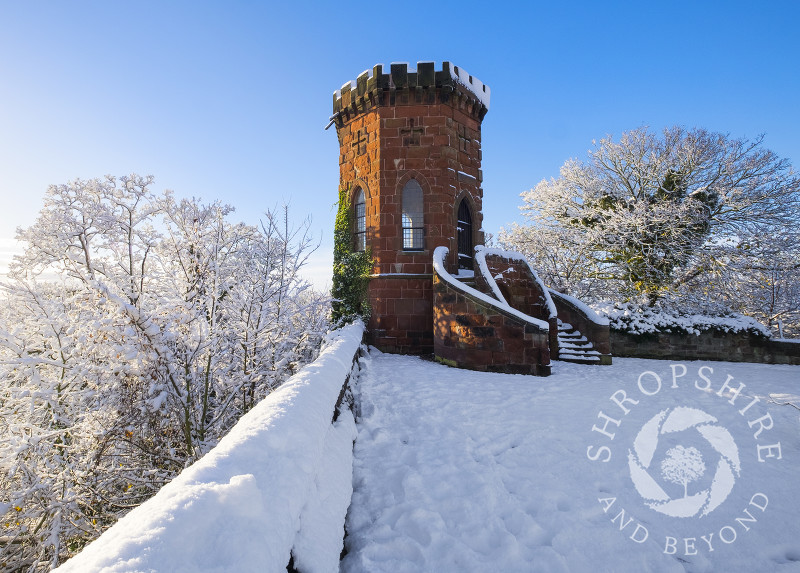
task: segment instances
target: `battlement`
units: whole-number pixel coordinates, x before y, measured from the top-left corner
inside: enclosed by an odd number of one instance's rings
[[[475,113],[481,120],[488,111],[490,100],[490,89],[479,80],[468,74],[465,70],[448,62],[442,62],[442,70],[436,70],[434,62],[417,62],[417,69],[409,69],[408,63],[391,63],[389,73],[384,73],[384,64],[379,64],[361,73],[355,81],[347,82],[333,94],[333,115],[331,121],[341,125],[341,113],[358,113],[373,106],[384,104],[385,93],[394,94],[398,92],[412,93],[439,90],[443,101],[449,100],[451,96],[457,95],[469,100]]]

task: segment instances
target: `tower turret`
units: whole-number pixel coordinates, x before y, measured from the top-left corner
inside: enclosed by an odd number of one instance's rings
[[[483,244],[482,219],[481,123],[489,108],[489,88],[457,66],[445,61],[439,71],[432,62],[419,62],[415,71],[406,64],[392,64],[387,74],[381,64],[359,75],[356,81],[347,83],[334,93],[332,122],[336,128],[339,143],[340,189],[345,190],[351,206],[354,249],[368,249],[375,263],[367,291],[373,312],[368,325],[368,342],[384,351],[403,353],[429,353],[433,351],[432,254],[437,246],[449,247],[448,269],[455,273],[461,268],[473,270],[474,246]]]

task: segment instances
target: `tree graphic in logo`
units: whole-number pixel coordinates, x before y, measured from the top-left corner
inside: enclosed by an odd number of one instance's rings
[[[684,489],[684,498],[688,498],[688,483],[699,479],[705,472],[706,468],[701,453],[694,447],[685,448],[679,445],[670,449],[666,452],[666,456],[661,465],[662,472],[662,476],[669,481],[673,483],[683,485]]]
[[[633,447],[628,453],[630,475],[638,493],[645,499],[648,506],[656,511],[675,517],[705,516],[721,505],[731,492],[741,469],[737,446],[728,430],[716,423],[717,419],[701,410],[687,407],[677,407],[670,410],[663,410],[644,424],[634,440]],[[674,439],[685,436],[680,432],[690,432],[689,439],[695,439],[698,434],[708,446],[708,453],[715,453],[719,459],[711,466],[716,468],[711,485],[690,495],[689,484],[698,480],[705,474],[706,466],[701,453],[697,448],[678,445],[668,450],[661,464],[661,479],[683,486],[685,496],[673,499],[666,492],[659,481],[652,476],[649,471],[658,448],[660,437],[670,434]]]

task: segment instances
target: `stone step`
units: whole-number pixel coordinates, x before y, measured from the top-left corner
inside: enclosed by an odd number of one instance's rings
[[[564,355],[570,355],[591,356],[600,356],[600,353],[595,350],[573,349],[568,349],[563,349],[563,351],[559,354]]]
[[[559,318],[557,322],[558,328],[557,336],[559,347],[558,355],[556,359],[561,361],[579,364],[602,364],[602,355],[586,337],[569,323],[564,323]]]
[[[592,348],[590,349],[579,349],[565,348],[563,353],[572,354],[576,354],[588,356],[601,356],[601,354],[597,351]]]
[[[566,362],[581,363],[585,364],[590,363],[600,363],[600,356],[589,356],[573,354],[568,354],[560,353],[558,360],[564,361]]]
[[[580,343],[589,342],[586,337],[579,333],[576,333],[571,335],[565,336],[559,335],[557,340],[570,343]]]
[[[563,341],[559,341],[559,347],[563,349],[594,351],[594,347],[590,342],[580,343],[575,343]]]
[[[574,363],[583,364],[599,364],[601,360],[599,351],[595,350],[593,345],[583,334],[568,323],[564,323],[558,320],[558,332],[557,336],[559,345],[558,360]]]

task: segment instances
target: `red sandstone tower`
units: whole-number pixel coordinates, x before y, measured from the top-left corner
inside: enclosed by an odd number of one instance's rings
[[[405,64],[392,64],[387,74],[380,64],[335,92],[333,100],[333,118],[340,147],[340,188],[348,192],[353,220],[353,247],[358,250],[369,249],[375,262],[368,289],[372,312],[368,327],[368,343],[386,352],[417,354],[433,352],[433,332],[432,253],[437,246],[449,247],[448,272],[456,273],[460,267],[472,271],[474,247],[483,243],[482,220],[481,124],[489,105],[489,88],[447,61],[438,71],[433,63],[420,63],[414,72]]]

